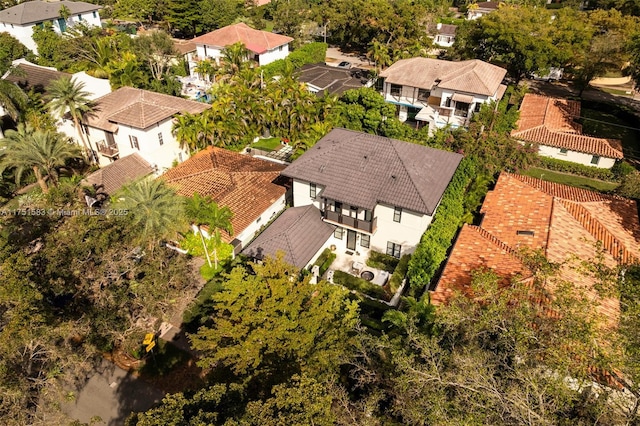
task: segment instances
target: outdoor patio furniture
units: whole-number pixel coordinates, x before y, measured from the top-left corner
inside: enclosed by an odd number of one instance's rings
[[[364,267],[364,264],[361,262],[357,261],[353,261],[351,266],[351,273],[357,276],[359,276],[361,272]]]

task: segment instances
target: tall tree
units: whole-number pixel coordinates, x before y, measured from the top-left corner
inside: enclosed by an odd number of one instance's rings
[[[22,43],[8,33],[6,32],[0,32],[0,75],[3,75],[10,67],[13,60],[25,57],[29,51]]]
[[[172,132],[179,144],[181,149],[187,148],[191,154],[197,149],[198,135],[197,123],[198,117],[196,114],[184,113],[176,117],[172,128]]]
[[[149,241],[150,246],[160,238],[173,236],[176,230],[181,227],[184,219],[184,212],[182,200],[178,196],[173,189],[166,185],[165,181],[144,179],[135,182],[123,188],[115,198],[114,207],[117,211],[123,211],[130,219],[131,225],[136,229],[143,240]]]
[[[0,79],[0,107],[4,108],[4,113],[9,116],[15,121],[17,121],[20,114],[25,108],[27,101],[27,97],[20,87],[10,81],[4,79]]]
[[[204,237],[203,227],[207,226],[210,237],[214,239],[214,268],[218,269],[218,264],[217,249],[221,241],[220,230],[223,230],[232,235],[233,231],[231,220],[233,216],[232,211],[226,206],[221,207],[209,197],[203,197],[196,192],[191,198],[186,199],[185,208],[185,212],[188,218],[196,226],[202,240],[203,247],[209,266],[212,267]]]
[[[10,168],[14,170],[16,184],[20,183],[22,176],[26,171],[33,171],[39,185],[45,194],[50,190],[44,179],[46,175],[54,186],[58,183],[58,169],[66,165],[67,161],[80,156],[79,147],[70,142],[60,134],[41,130],[36,130],[24,124],[20,124],[17,130],[8,130],[5,139],[0,140],[0,146],[2,147],[0,165],[2,170]]]
[[[152,31],[149,35],[140,35],[133,40],[133,50],[137,58],[144,63],[149,70],[153,79],[162,81],[172,65],[177,59],[179,55],[174,46],[172,38],[166,33],[162,31]]]
[[[95,161],[95,157],[93,149],[85,137],[84,132],[81,126],[81,121],[86,115],[90,115],[94,110],[94,107],[89,99],[90,93],[84,90],[84,83],[67,77],[62,77],[51,82],[47,89],[47,98],[49,101],[49,107],[54,114],[60,117],[68,112],[70,114],[77,132],[85,149],[85,157],[90,162]]]

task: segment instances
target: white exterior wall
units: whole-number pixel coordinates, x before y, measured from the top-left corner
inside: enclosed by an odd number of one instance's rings
[[[259,55],[259,65],[261,66],[266,65],[277,60],[286,58],[289,53],[289,46],[288,44],[280,46]]]
[[[219,62],[219,59],[222,57],[221,48],[202,44],[196,44],[196,51],[198,60],[203,60],[206,58],[210,58],[216,60],[216,62]]]
[[[388,241],[402,245],[401,255],[412,253],[419,242],[422,236],[432,221],[432,217],[427,215],[403,209],[401,215],[401,219],[399,223],[393,221],[394,213],[394,207],[380,204],[375,207],[374,215],[377,219],[377,229],[371,240],[371,249],[384,253],[386,253]]]
[[[33,32],[33,27],[39,23],[32,23],[24,25],[5,23],[0,23],[0,31],[7,32],[18,40],[34,53],[37,54],[37,47],[32,38]],[[81,22],[89,26],[101,26],[99,11],[95,10],[96,17],[92,16],[94,12],[87,12],[70,16],[67,20],[67,28],[71,27],[76,24]],[[61,33],[60,27],[57,19],[52,19],[53,28],[56,33]]]
[[[435,36],[434,40],[434,44],[435,44],[442,47],[450,47],[454,44],[455,38],[455,36],[449,35],[440,35],[440,34]]]
[[[262,226],[267,224],[276,214],[284,209],[286,205],[285,194],[284,194],[279,198],[253,222],[239,234],[232,236],[242,242],[240,248],[244,248],[256,235],[257,231],[259,231]]]
[[[560,153],[560,148],[543,145],[539,145],[539,153],[540,155],[557,159],[576,163],[588,166],[600,168],[611,168],[616,163],[614,158],[600,157],[598,164],[592,164],[591,162],[594,156],[593,154],[583,153],[569,150],[565,153]]]
[[[33,25],[21,26],[17,24],[1,23],[0,26],[0,31],[9,33],[12,36],[18,40],[30,50],[36,54],[37,54],[37,47],[35,43],[32,38],[33,32]]]
[[[296,207],[304,206],[312,204],[321,211],[322,207],[320,203],[321,199],[321,193],[324,188],[319,185],[316,186],[316,198],[312,199],[310,196],[310,183],[297,180],[294,180],[293,185],[293,206]]]

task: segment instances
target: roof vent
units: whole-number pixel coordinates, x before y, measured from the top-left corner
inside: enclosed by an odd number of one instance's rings
[[[396,178],[396,176],[395,175],[391,175],[391,178],[395,180]]]
[[[515,233],[518,235],[534,236],[534,231],[528,230],[519,230]]]

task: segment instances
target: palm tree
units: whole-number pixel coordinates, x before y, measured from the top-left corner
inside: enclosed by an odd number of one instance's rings
[[[369,49],[367,53],[370,59],[374,60],[374,65],[377,73],[386,66],[391,63],[391,57],[389,53],[389,47],[375,39],[369,44]]]
[[[190,154],[197,149],[198,135],[197,122],[197,115],[185,113],[176,117],[172,128],[172,132],[179,144],[181,149],[188,148]]]
[[[21,112],[24,108],[27,102],[27,96],[19,87],[12,82],[4,79],[0,79],[0,105],[4,110],[5,114],[9,115],[16,122]]]
[[[54,114],[58,116],[62,116],[68,111],[72,118],[77,132],[84,147],[86,157],[90,162],[94,160],[93,156],[93,152],[83,133],[80,122],[83,116],[90,114],[94,111],[94,107],[89,99],[90,93],[83,90],[84,88],[84,83],[67,77],[62,77],[52,81],[47,89],[49,102],[49,107]]]
[[[221,52],[222,54],[221,62],[223,72],[227,74],[235,75],[243,68],[247,66],[247,61],[249,57],[249,51],[242,42],[238,42],[223,48]]]
[[[2,155],[0,162],[0,170],[13,169],[15,173],[16,184],[20,184],[21,178],[25,171],[32,170],[43,192],[47,193],[49,189],[43,177],[48,176],[54,187],[58,182],[58,169],[64,167],[68,160],[81,157],[80,148],[58,133],[49,131],[35,130],[28,125],[20,124],[17,130],[8,130],[5,138],[0,141],[0,148]]]
[[[211,261],[204,240],[202,227],[206,225],[209,229],[209,234],[214,240],[214,268],[218,269],[218,264],[217,249],[221,242],[220,230],[226,230],[231,236],[233,232],[231,220],[234,215],[228,207],[220,207],[209,197],[203,197],[196,193],[191,198],[187,199],[185,206],[185,210],[188,216],[197,227],[200,234],[209,266],[211,267]]]
[[[217,70],[217,65],[214,60],[208,59],[204,59],[206,60],[199,61],[193,71],[198,74],[202,79],[210,83],[213,76],[215,83],[215,74]]]
[[[184,214],[183,204],[175,191],[162,180],[143,179],[128,185],[112,198],[116,200],[113,205],[115,211],[126,211],[131,220],[131,225],[140,232],[141,237],[149,240],[150,245],[159,238],[166,237],[170,235],[182,226]]]

